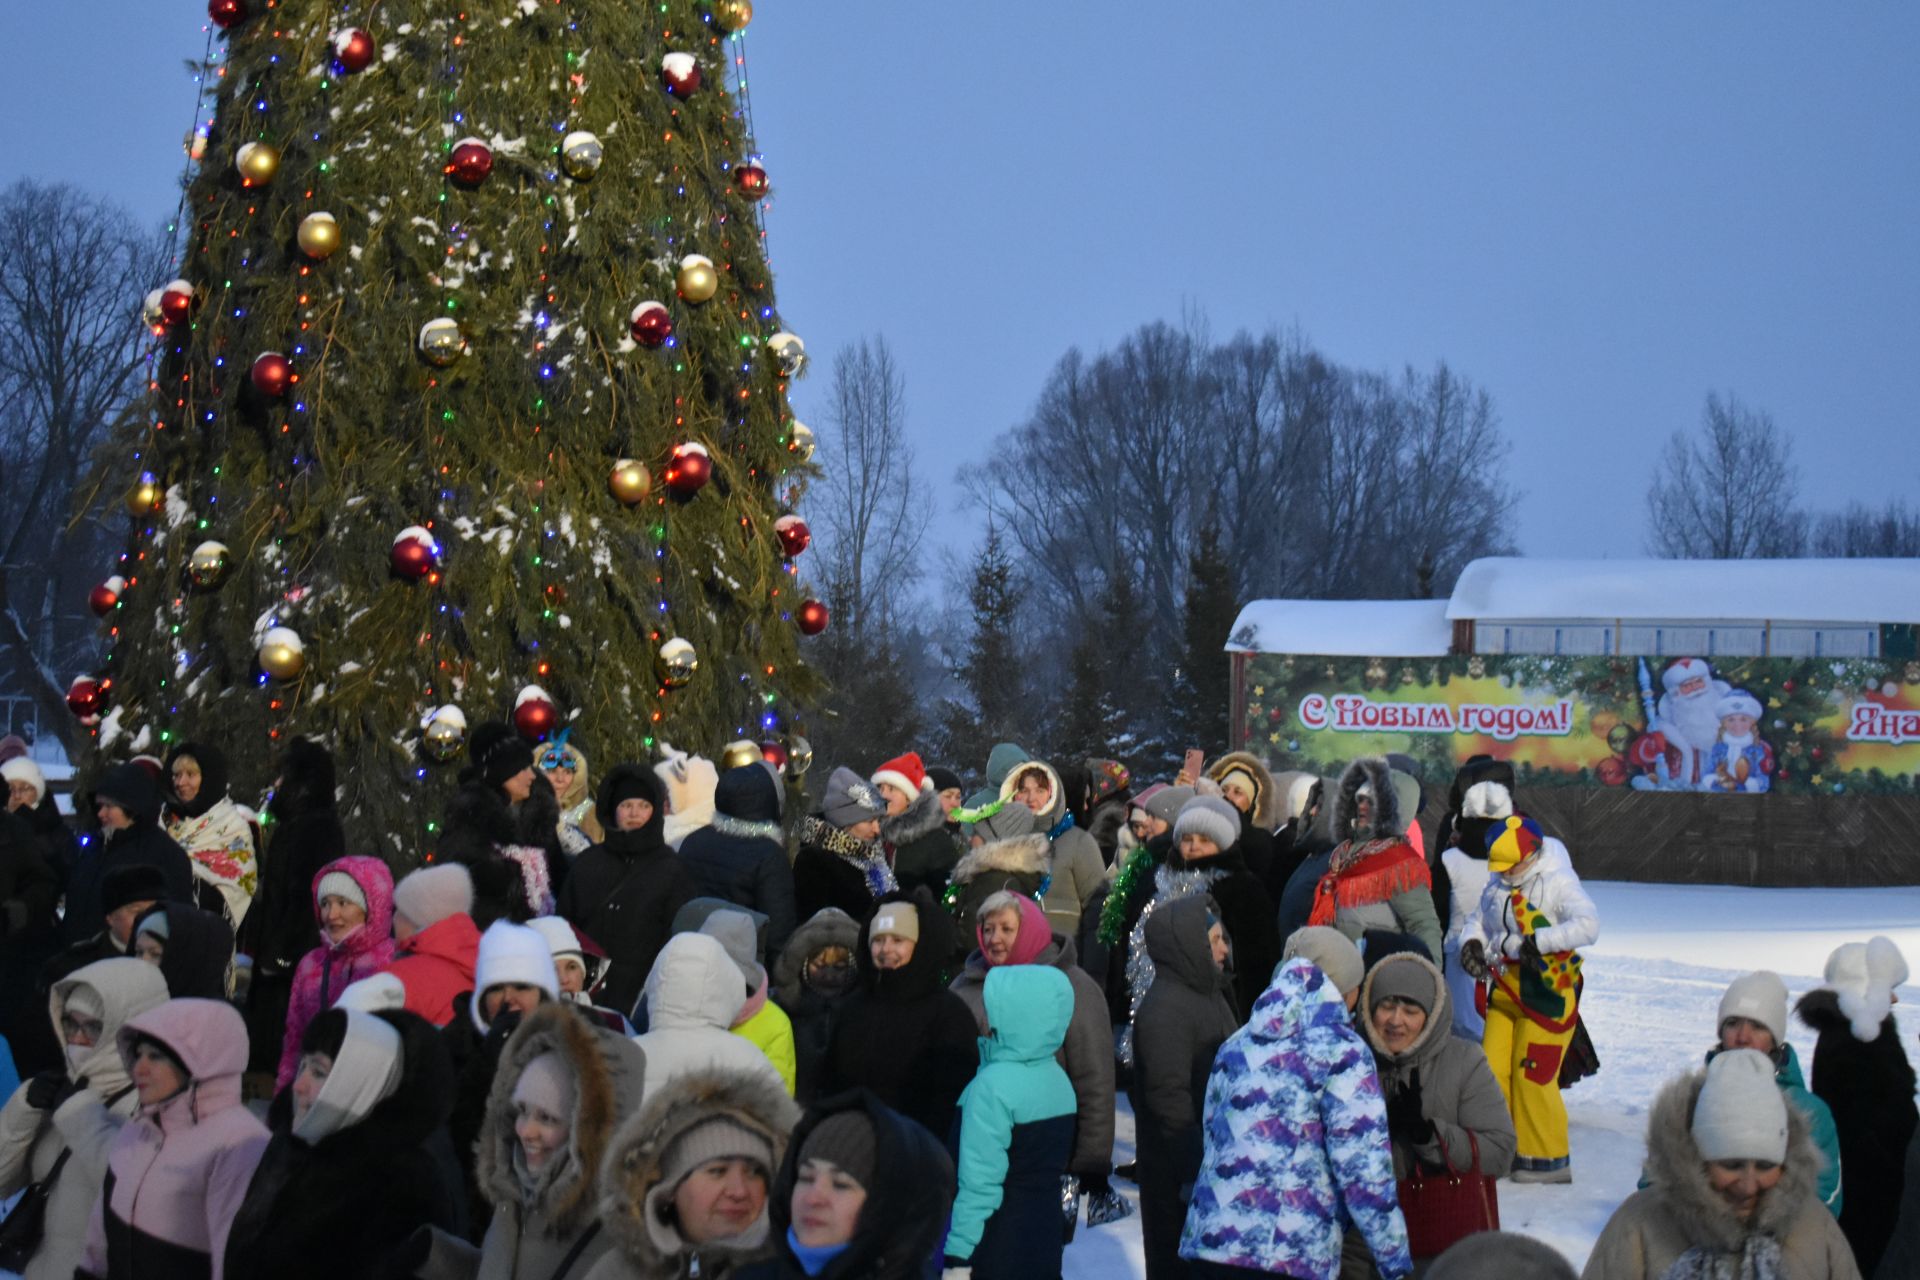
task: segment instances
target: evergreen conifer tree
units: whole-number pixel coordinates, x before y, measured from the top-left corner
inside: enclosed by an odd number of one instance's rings
[[[1227,749],[1231,668],[1224,649],[1239,607],[1217,526],[1210,522],[1200,530],[1189,564],[1190,573],[1183,618],[1184,655],[1181,675],[1179,717],[1187,736],[1187,744],[1214,755]]]
[[[967,701],[944,700],[941,710],[942,756],[961,770],[980,768],[995,741],[1029,739],[1039,720],[1028,704],[1025,671],[1014,637],[1017,607],[1014,565],[996,525],[991,522],[975,562],[969,597],[971,628],[966,650],[955,672],[965,692]]]
[[[713,754],[728,739],[776,734],[810,686],[795,631],[805,596],[774,529],[807,473],[786,395],[801,362],[775,305],[755,203],[766,187],[734,76],[744,0],[473,0],[469,3],[219,0],[218,107],[186,196],[179,288],[150,297],[154,395],[118,438],[132,522],[99,674],[112,682],[98,747],[113,755],[203,737],[228,749],[240,797],[258,795],[286,739],[312,735],[338,755],[350,836],[407,856],[426,850],[459,759],[435,760],[423,749],[423,721],[442,706],[541,733],[536,685],[599,766],[646,758],[658,739]],[[676,637],[691,643],[699,667],[683,685],[663,674],[661,647]]]

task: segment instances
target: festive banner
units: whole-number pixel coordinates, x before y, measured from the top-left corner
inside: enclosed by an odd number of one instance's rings
[[[1513,761],[1522,785],[1629,786],[1638,789],[1732,794],[1846,792],[1913,794],[1920,767],[1920,661],[1867,659],[1687,658],[1479,656],[1395,660],[1249,653],[1236,666],[1236,729],[1243,745],[1282,767],[1332,774],[1357,755],[1402,752],[1421,762],[1428,779],[1450,778],[1458,764],[1479,753]]]

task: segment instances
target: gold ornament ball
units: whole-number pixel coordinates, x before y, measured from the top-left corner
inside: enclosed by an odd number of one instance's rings
[[[289,628],[277,627],[269,630],[264,637],[258,651],[258,658],[261,669],[274,678],[285,681],[298,677],[305,668],[304,646],[299,636]]]
[[[787,736],[789,756],[786,770],[789,777],[796,780],[803,778],[813,763],[814,754],[810,744],[806,738],[797,734]]]
[[[125,499],[126,507],[130,514],[137,516],[144,515],[155,509],[162,500],[163,492],[155,477],[150,473],[143,473],[139,480],[129,491]]]
[[[194,585],[202,589],[213,589],[219,587],[226,579],[231,563],[229,549],[223,542],[209,540],[198,545],[189,556],[188,575]]]
[[[750,0],[714,0],[712,11],[714,23],[721,31],[732,33],[744,29],[749,25],[753,17],[753,6]]]
[[[669,689],[678,689],[690,684],[699,667],[697,653],[692,643],[681,637],[673,637],[662,644],[657,656],[657,671],[662,684]]]
[[[441,707],[430,717],[423,731],[422,739],[425,752],[434,762],[445,762],[454,758],[465,748],[469,727],[464,716],[454,707]]]
[[[336,219],[328,212],[315,212],[306,216],[299,225],[297,232],[297,243],[302,252],[316,260],[324,260],[337,251],[342,245],[342,235]]]
[[[271,181],[278,172],[281,159],[280,152],[269,144],[255,141],[247,143],[240,147],[235,158],[235,165],[246,185],[262,185]]]
[[[676,284],[680,296],[691,303],[703,303],[709,300],[717,293],[719,286],[718,272],[710,259],[701,255],[693,254],[685,256],[680,262],[676,278]]]
[[[730,743],[722,750],[720,758],[720,769],[725,770],[762,762],[764,756],[759,746],[754,742],[742,739]]]
[[[439,367],[447,367],[459,360],[466,350],[466,342],[456,321],[448,317],[438,317],[423,324],[418,337],[418,348],[428,362]]]
[[[588,131],[576,131],[568,134],[563,138],[561,146],[561,167],[571,179],[584,182],[591,180],[601,168],[604,160],[604,148],[598,136]]]
[[[815,435],[807,425],[796,421],[792,425],[789,436],[789,449],[801,463],[810,462],[814,455],[816,447]]]
[[[623,458],[616,462],[609,476],[609,489],[613,496],[624,505],[633,506],[645,500],[651,492],[652,480],[649,470],[644,464],[636,460]]]

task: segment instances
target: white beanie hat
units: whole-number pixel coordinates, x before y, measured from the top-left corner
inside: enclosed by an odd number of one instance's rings
[[[549,999],[559,999],[559,983],[551,951],[545,938],[535,929],[501,920],[489,926],[479,944],[470,1012],[473,1022],[483,1035],[490,1029],[482,1011],[485,993],[492,987],[505,984],[518,984],[536,987],[545,992]]]
[[[38,764],[29,758],[18,757],[0,764],[0,777],[10,784],[19,781],[29,782],[36,790],[36,805],[47,796],[47,784],[43,772]]]
[[[1896,944],[1884,936],[1876,936],[1867,942],[1844,944],[1831,954],[1825,968],[1826,986],[1836,993],[1841,1010],[1850,1020],[1852,1034],[1863,1043],[1870,1043],[1878,1038],[1882,1024],[1891,1012],[1893,989],[1906,982],[1909,975],[1908,967]]]
[[[1716,1028],[1723,1028],[1730,1019],[1743,1018],[1764,1026],[1772,1035],[1777,1046],[1787,1042],[1787,992],[1784,982],[1778,974],[1768,970],[1761,970],[1741,976],[1729,986],[1720,1003]]]
[[[1507,788],[1499,782],[1484,781],[1471,786],[1462,798],[1462,816],[1469,818],[1503,819],[1513,815],[1511,795]]]
[[[341,991],[333,1007],[370,1014],[404,1009],[406,993],[403,981],[390,972],[380,972],[354,982]]]
[[[1765,1056],[1754,1050],[1742,1049],[1719,1053],[1710,1061],[1694,1109],[1691,1132],[1702,1160],[1751,1160],[1784,1163],[1788,1146],[1788,1116],[1786,1103],[1774,1076],[1774,1064]]]
[[[471,874],[465,866],[456,862],[445,862],[421,868],[401,879],[392,893],[395,915],[402,916],[419,932],[454,916],[471,912],[474,894]]]

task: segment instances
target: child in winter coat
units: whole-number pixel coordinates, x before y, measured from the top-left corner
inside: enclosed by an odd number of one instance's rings
[[[1344,1233],[1350,1227],[1360,1231],[1384,1280],[1397,1280],[1412,1273],[1405,1224],[1397,1204],[1386,1111],[1371,1052],[1348,1019],[1362,980],[1362,963],[1353,943],[1328,929],[1307,929],[1288,941],[1292,954],[1254,1007],[1252,1019],[1220,1048],[1208,1083],[1204,1114],[1205,1150],[1179,1250],[1183,1258],[1310,1280],[1333,1280],[1340,1274]]]
[[[1190,1270],[1178,1253],[1180,1236],[1203,1153],[1202,1106],[1214,1057],[1221,1044],[1239,1028],[1226,967],[1230,945],[1210,897],[1203,894],[1178,900],[1155,912],[1144,932],[1156,974],[1134,1020],[1134,1091],[1143,1243],[1148,1280],[1181,1280]]]
[[[1860,1274],[1838,1225],[1819,1201],[1814,1185],[1820,1157],[1810,1141],[1805,1115],[1787,1104],[1774,1080],[1773,1063],[1753,1050],[1733,1050],[1716,1056],[1706,1070],[1669,1083],[1660,1093],[1649,1115],[1647,1148],[1650,1185],[1629,1197],[1612,1216],[1596,1242],[1582,1276],[1587,1280],[1685,1280],[1692,1277],[1778,1277],[1782,1280],[1858,1280]]]
[[[1491,982],[1482,1046],[1512,1111],[1518,1142],[1512,1176],[1516,1182],[1563,1183],[1572,1181],[1567,1115],[1558,1084],[1562,1061],[1577,1028],[1581,989],[1579,948],[1592,944],[1600,935],[1596,907],[1584,890],[1563,845],[1546,837],[1534,820],[1514,814],[1489,831],[1488,864],[1491,873],[1477,913],[1462,932],[1459,963],[1470,975]]]
[[[121,1027],[116,1040],[139,1099],[139,1113],[120,1130],[109,1155],[106,1188],[94,1206],[82,1270],[103,1277],[200,1274],[223,1280],[229,1232],[270,1134],[243,1104],[240,1087],[248,1052],[245,1024],[233,1006],[216,1000],[173,999],[133,1018]]]
[[[1896,944],[1882,936],[1863,943],[1844,944],[1827,959],[1824,986],[1805,994],[1795,1008],[1800,1019],[1819,1033],[1813,1057],[1812,1091],[1829,1106],[1838,1136],[1845,1200],[1839,1222],[1863,1275],[1874,1276],[1895,1226],[1905,1184],[1905,1155],[1916,1128],[1915,1077],[1891,1014],[1895,988],[1907,981],[1908,967]]]
[[[310,1020],[333,1003],[349,984],[389,967],[393,956],[392,922],[393,880],[387,865],[376,857],[348,856],[328,863],[313,880],[313,914],[320,928],[321,945],[308,952],[295,970],[275,1090],[290,1086],[297,1069],[302,1038]]]
[[[127,1022],[167,1001],[165,983],[156,967],[128,957],[98,961],[54,984],[50,1000],[52,1020],[64,1047],[67,1067],[58,1077],[36,1077],[19,1086],[0,1113],[0,1197],[10,1197],[35,1181],[45,1181],[63,1159],[46,1201],[43,1235],[24,1272],[25,1280],[70,1280],[84,1251],[91,1213],[106,1174],[109,1151],[121,1126],[140,1106],[118,1046],[118,1032]]]
[[[981,1043],[981,1068],[961,1097],[957,1194],[946,1244],[945,1271],[950,1280],[994,1280],[1058,1276],[1061,1262],[1060,1181],[1073,1151],[1076,1102],[1071,1081],[1055,1059],[1071,1020],[1074,1004],[1073,986],[1057,968],[1035,965],[1009,965],[989,971],[983,993],[990,1030]]]

